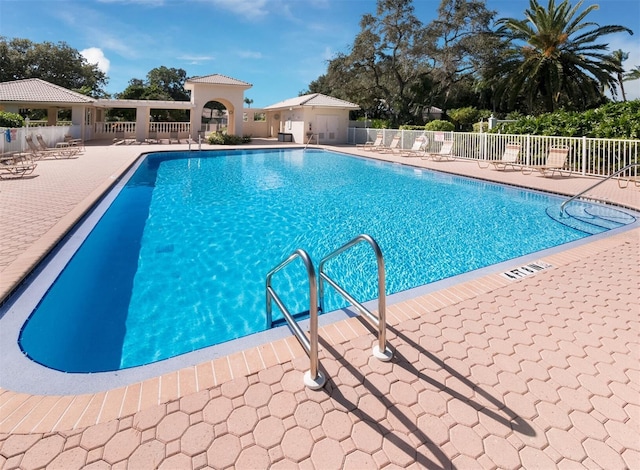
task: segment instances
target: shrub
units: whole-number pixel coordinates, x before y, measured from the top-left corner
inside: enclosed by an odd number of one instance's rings
[[[24,127],[24,118],[16,113],[12,113],[8,112],[0,111],[0,127],[15,128]]]
[[[428,131],[452,131],[456,128],[452,123],[448,121],[438,120],[434,120],[424,125],[424,129]]]
[[[369,128],[382,129],[386,129],[390,127],[390,124],[389,120],[381,119],[368,119],[367,122],[369,126]]]
[[[534,116],[519,117],[515,123],[509,123],[490,131],[512,134],[551,135],[557,136],[603,138],[640,139],[640,99],[622,103],[609,103],[601,107],[581,112],[572,112],[560,111]]]
[[[477,122],[473,124],[473,132],[479,133],[480,132],[488,132],[489,128],[489,123],[488,121],[485,121],[481,122]],[[481,130],[481,126],[482,124],[482,128]]]
[[[251,141],[251,136],[240,136],[236,135],[217,132],[209,135],[207,139],[208,143],[212,145],[238,145],[243,143],[247,143]]]
[[[401,130],[419,130],[421,131],[425,129],[424,125],[413,125],[405,124],[407,125],[402,125],[398,128]]]

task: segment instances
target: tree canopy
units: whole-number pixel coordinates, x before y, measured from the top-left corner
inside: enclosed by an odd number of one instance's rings
[[[34,78],[38,78],[65,88],[97,98],[107,97],[104,88],[108,81],[106,74],[100,70],[96,64],[90,64],[79,52],[64,42],[54,44],[50,42],[35,43],[27,39],[0,37],[0,82]]]
[[[188,101],[190,96],[183,87],[187,78],[186,71],[180,68],[169,68],[162,66],[153,69],[148,72],[145,80],[134,78],[130,80],[128,86],[122,92],[115,95],[116,99],[145,100],[178,101]],[[166,110],[152,109],[152,118],[157,121],[176,120],[183,120],[185,116],[185,110]],[[131,110],[121,109],[110,110],[109,117],[118,117],[122,119],[132,120],[136,114]]]
[[[618,84],[618,74],[623,72],[620,60],[616,61],[607,52],[608,45],[600,40],[605,36],[613,33],[624,32],[633,33],[630,29],[617,25],[601,26],[585,20],[588,14],[599,7],[593,4],[581,11],[583,0],[572,6],[568,0],[556,4],[555,0],[549,0],[546,8],[540,5],[537,0],[530,0],[530,7],[525,12],[525,19],[505,18],[499,20],[497,34],[509,41],[511,46],[504,61],[498,69],[498,95],[512,105],[522,97],[529,109],[535,109],[539,105],[542,111],[551,112],[561,108],[570,109],[586,109],[604,102],[604,89],[609,88],[615,94]]]
[[[474,107],[504,114],[514,111],[525,113],[539,113],[556,109],[579,110],[589,109],[607,102],[606,90],[616,97],[619,90],[624,95],[622,81],[635,78],[637,72],[625,73],[622,62],[627,58],[622,51],[609,52],[603,37],[615,33],[634,33],[624,26],[600,26],[585,19],[598,5],[592,5],[582,10],[582,0],[572,6],[569,0],[549,0],[546,7],[533,0],[521,19],[505,18],[494,21],[496,13],[487,9],[485,0],[440,0],[437,17],[426,25],[417,17],[411,0],[377,0],[376,15],[364,14],[360,22],[360,30],[347,52],[338,54],[328,62],[327,72],[310,83],[308,92],[320,92],[358,103],[369,118],[387,119],[389,125],[408,124],[422,124],[430,107],[438,107],[446,111],[455,108]]]
[[[331,93],[341,98],[358,102],[370,118],[387,118],[391,124],[423,124],[426,110],[433,106],[444,108],[465,104],[471,97],[476,102],[478,93],[474,89],[474,81],[478,79],[487,59],[494,55],[496,39],[487,34],[494,12],[487,10],[482,0],[441,0],[437,18],[427,25],[416,18],[412,0],[377,0],[376,15],[365,14],[360,21],[361,29],[347,54],[339,54],[329,62],[327,73],[310,84],[310,91]]]

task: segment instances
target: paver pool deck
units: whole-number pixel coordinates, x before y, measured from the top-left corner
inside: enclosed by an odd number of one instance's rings
[[[541,258],[552,267],[521,279],[509,280],[496,271],[388,307],[388,340],[395,353],[391,362],[381,362],[370,355],[374,338],[368,325],[359,318],[349,318],[320,328],[320,362],[328,378],[323,390],[306,390],[301,379],[310,363],[293,336],[143,381],[93,394],[54,396],[0,389],[0,469],[77,468],[231,468],[246,469],[275,468],[441,468],[478,469],[537,468],[640,469],[640,229],[631,229],[580,244]],[[40,161],[34,179],[0,180],[0,298],[5,297],[142,151],[186,149],[186,145],[120,146],[90,145],[79,159]],[[596,180],[576,175],[562,179],[480,169],[474,161],[435,162],[358,150],[347,146],[337,150],[558,193],[575,194]],[[593,196],[640,210],[640,187],[619,188],[612,180],[593,191]]]

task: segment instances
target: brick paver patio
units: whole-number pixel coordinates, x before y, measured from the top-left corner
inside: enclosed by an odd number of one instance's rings
[[[640,302],[637,295],[640,276],[640,228],[590,242],[543,258],[552,268],[512,282],[495,273],[389,307],[389,341],[396,354],[388,364],[371,357],[373,337],[367,324],[355,317],[321,328],[321,365],[329,379],[323,390],[309,391],[301,381],[309,361],[294,340],[282,340],[147,381],[92,395],[64,396],[36,396],[0,389],[0,468],[76,468],[355,468],[605,468],[640,468]],[[0,182],[0,201],[3,213],[0,271],[5,293],[40,255],[105,187],[143,147],[89,147],[80,160],[41,163],[33,180]],[[469,162],[434,163],[411,159],[411,163],[533,187],[575,192],[589,185],[582,177],[557,180],[481,169]],[[640,191],[606,185],[599,195],[639,209]],[[11,208],[21,209],[26,203],[34,212],[20,217],[9,214]]]

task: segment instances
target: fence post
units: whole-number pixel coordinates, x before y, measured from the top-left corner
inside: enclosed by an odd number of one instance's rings
[[[526,164],[529,165],[531,164],[531,143],[530,134],[526,134]]]
[[[582,136],[582,148],[581,169],[581,175],[584,176],[586,175],[587,155],[587,143],[586,136]]]
[[[486,160],[488,155],[488,138],[486,133],[482,133],[481,135],[482,143],[482,153],[481,158],[482,160]]]

